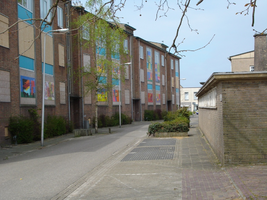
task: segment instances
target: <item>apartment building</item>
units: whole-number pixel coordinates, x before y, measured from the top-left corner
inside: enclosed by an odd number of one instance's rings
[[[198,97],[196,95],[200,88],[201,87],[182,87],[181,85],[181,107],[186,107],[192,112],[198,110]]]
[[[248,52],[247,52],[231,56],[228,58],[231,62],[231,72],[243,72],[254,71],[254,51],[250,51]]]
[[[33,108],[38,110],[38,114],[41,115],[43,92],[43,80],[44,50],[45,48],[45,94],[44,98],[45,108],[45,118],[49,115],[62,116],[68,120],[73,121],[76,129],[85,127],[85,121],[95,116],[95,97],[87,92],[85,84],[86,80],[83,76],[73,75],[73,71],[85,70],[84,66],[94,66],[96,61],[92,57],[95,49],[84,47],[80,39],[81,35],[74,31],[67,33],[57,34],[52,30],[67,28],[72,29],[72,23],[86,12],[82,6],[72,6],[70,1],[60,2],[52,25],[45,27],[41,33],[38,28],[40,22],[31,20],[22,21],[16,24],[6,32],[0,35],[0,143],[8,137],[8,120],[10,116],[21,115],[28,116],[28,109]],[[128,49],[128,55],[123,58],[119,57],[115,58],[118,63],[125,64],[125,71],[120,75],[125,77],[125,81],[121,83],[121,88],[116,80],[112,91],[107,91],[106,98],[99,102],[98,115],[111,115],[119,111],[119,104],[121,100],[121,112],[136,121],[144,120],[144,110],[153,110],[158,109],[171,111],[177,109],[180,105],[180,66],[179,57],[167,52],[167,45],[151,42],[134,35],[135,28],[127,24],[120,24],[127,35],[123,47]],[[0,5],[0,33],[19,20],[34,18],[44,18],[54,0],[1,0]],[[120,93],[120,99],[115,95]]]

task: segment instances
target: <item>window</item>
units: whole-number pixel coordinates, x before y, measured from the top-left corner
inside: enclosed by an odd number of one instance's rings
[[[143,91],[141,91],[141,104],[145,104],[145,92]]]
[[[175,60],[175,72],[177,73],[176,76],[178,76],[178,68],[179,64],[178,66],[178,60]]]
[[[127,54],[128,54],[128,40],[126,38],[124,41],[124,49]]]
[[[0,102],[9,102],[11,101],[10,94],[10,72],[0,70]]]
[[[163,61],[165,61],[164,56],[165,55],[161,55],[161,64],[163,67],[165,62]]]
[[[66,104],[66,100],[65,95],[66,94],[65,89],[65,83],[63,82],[58,83],[60,84],[60,104]]]
[[[125,104],[130,104],[130,94],[129,90],[125,90]]]
[[[64,67],[65,65],[65,58],[64,54],[65,50],[63,45],[59,44],[58,45],[59,62],[59,66]]]
[[[88,40],[89,40],[89,26],[83,25],[82,28],[82,35],[83,39]],[[101,48],[102,47],[102,43],[100,43]]]
[[[3,46],[9,48],[9,31],[4,32],[6,33],[0,34],[0,46]],[[0,32],[5,31],[8,27],[9,23],[9,19],[1,15],[0,16]]]
[[[129,79],[129,66],[127,65],[125,65],[125,79]]]
[[[173,63],[173,59],[171,59],[171,67],[172,71],[174,68]]]
[[[250,70],[251,72],[254,71],[254,66],[250,66]]]
[[[197,100],[198,99],[196,95],[197,93],[198,92],[194,92],[194,100]]]
[[[162,85],[165,85],[165,77],[166,76],[162,75]]]
[[[140,55],[140,59],[144,59],[143,53],[144,55],[143,50],[143,46],[140,46],[140,53],[139,51]]]
[[[172,104],[174,104],[174,95],[172,95]]]
[[[40,14],[42,19],[44,19],[46,16],[51,7],[51,0],[40,0],[40,11],[41,9]],[[50,21],[51,19],[51,12],[50,12],[47,18],[47,21]]]
[[[32,0],[18,0],[18,3],[27,9],[32,12],[33,8]]]
[[[57,9],[57,16],[58,26],[62,28],[63,28],[63,9],[62,8],[58,6]]]
[[[83,54],[83,62],[84,72],[90,72],[90,56],[86,54]]]
[[[141,82],[144,82],[144,70],[142,69],[140,69]]]
[[[165,104],[165,94],[162,94],[162,103]]]
[[[184,94],[185,101],[188,101],[189,99],[189,94],[190,93],[186,92]]]

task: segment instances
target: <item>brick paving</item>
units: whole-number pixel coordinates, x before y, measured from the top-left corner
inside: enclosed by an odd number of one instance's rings
[[[256,199],[260,200],[263,199],[267,200],[267,165],[257,165],[255,166],[243,166],[231,167],[227,168],[227,170],[230,175],[239,189],[240,189],[244,196],[248,199]]]

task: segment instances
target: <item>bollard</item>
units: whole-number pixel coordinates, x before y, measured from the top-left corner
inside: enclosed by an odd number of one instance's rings
[[[17,136],[15,136],[17,135],[13,136],[13,140],[14,142],[16,146],[17,144]]]
[[[111,133],[111,128],[109,128],[109,133]]]

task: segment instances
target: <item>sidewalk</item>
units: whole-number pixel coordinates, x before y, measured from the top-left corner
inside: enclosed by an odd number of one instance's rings
[[[116,199],[125,199],[129,200],[138,199],[180,199],[184,200],[209,199],[221,200],[230,199],[267,199],[267,165],[234,166],[230,167],[222,168],[216,158],[206,141],[197,128],[199,119],[195,116],[191,118],[191,127],[188,137],[172,138],[165,138],[163,139],[150,137],[146,138],[127,146],[93,170],[61,192],[54,199],[92,199],[97,200]],[[33,151],[63,142],[74,137],[73,134],[67,134],[59,137],[45,140],[45,146],[41,147],[40,142],[24,145],[20,145],[14,146],[0,150],[0,155],[3,159]],[[134,126],[135,124],[122,126],[122,128],[112,127],[112,133],[123,131],[127,130],[127,126]],[[99,133],[108,134],[108,128],[104,129],[99,129]],[[150,122],[139,122],[144,124]]]

